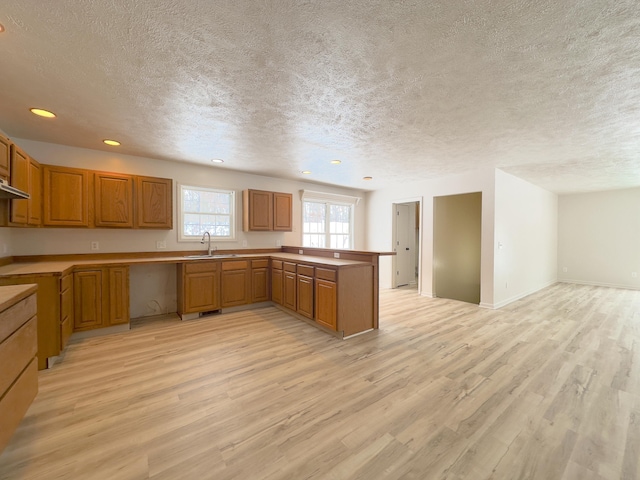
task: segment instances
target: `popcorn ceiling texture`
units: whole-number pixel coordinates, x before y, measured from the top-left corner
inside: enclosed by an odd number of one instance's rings
[[[587,0],[335,1],[250,1],[164,0],[58,1],[44,9],[42,0],[7,0],[0,10],[0,20],[8,30],[0,38],[1,71],[0,126],[9,136],[98,149],[102,138],[116,138],[123,143],[118,152],[163,159],[210,164],[210,158],[225,158],[223,167],[288,178],[301,178],[301,169],[314,172],[304,180],[370,189],[494,166],[558,193],[640,186],[640,1]],[[26,112],[31,105],[52,109],[59,117],[48,124]],[[328,164],[335,157],[344,161],[339,167]],[[362,182],[364,175],[373,175],[374,182]]]

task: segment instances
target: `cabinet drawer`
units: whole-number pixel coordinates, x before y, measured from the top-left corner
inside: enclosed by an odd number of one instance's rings
[[[296,264],[291,262],[283,262],[283,268],[285,271],[292,272],[296,273]]]
[[[0,345],[0,364],[2,367],[0,370],[0,398],[4,393],[34,357],[37,351],[37,325],[36,318],[34,317],[26,323],[4,341]]]
[[[283,262],[279,260],[272,260],[271,263],[273,269],[282,270],[283,268]]]
[[[16,304],[0,313],[0,343],[9,337],[21,326],[25,323],[25,319],[29,319],[37,314],[37,305],[36,294],[33,294],[22,300]],[[2,362],[0,362],[0,368],[2,368]]]
[[[315,274],[316,278],[321,279],[332,281],[336,282],[336,271],[334,270],[324,268],[316,267],[316,272]]]
[[[70,288],[72,284],[73,280],[73,276],[69,274],[64,276],[61,279],[61,283],[60,292],[64,292]]]
[[[218,270],[218,262],[199,262],[195,263],[185,263],[185,272],[188,273],[214,272]]]
[[[237,270],[243,270],[248,268],[248,263],[245,259],[241,261],[228,261],[222,262],[222,270],[224,271]]]
[[[314,267],[307,265],[297,265],[297,272],[299,275],[303,275],[311,277],[315,276],[314,275]]]
[[[252,268],[267,268],[269,263],[268,259],[262,259],[258,260],[252,260],[251,265],[252,263]]]

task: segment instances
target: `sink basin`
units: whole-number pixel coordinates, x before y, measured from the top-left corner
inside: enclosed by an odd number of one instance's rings
[[[183,258],[198,259],[211,259],[226,258],[238,256],[235,254],[218,254],[212,255],[203,254],[199,255],[188,255]]]

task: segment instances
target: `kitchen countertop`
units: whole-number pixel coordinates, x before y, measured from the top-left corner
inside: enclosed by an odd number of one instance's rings
[[[272,258],[287,261],[293,261],[314,264],[319,264],[340,267],[356,266],[366,264],[366,262],[309,255],[304,255],[280,252],[265,253],[239,254],[217,258],[188,258],[184,256],[160,256],[156,257],[142,256],[138,258],[132,257],[95,259],[46,260],[34,262],[22,262],[18,261],[7,265],[0,266],[0,277],[9,276],[48,275],[59,275],[67,273],[77,267],[120,265],[167,264],[187,263],[212,260],[223,261],[249,259]]]

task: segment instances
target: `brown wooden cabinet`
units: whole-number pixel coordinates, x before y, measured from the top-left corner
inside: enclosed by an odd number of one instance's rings
[[[269,280],[270,276],[269,261],[268,259],[251,260],[251,289],[252,293],[251,298],[251,303],[264,302],[270,300],[270,284]]]
[[[0,134],[0,178],[9,179],[10,173],[10,166],[11,146],[12,142],[6,137]]]
[[[297,274],[297,312],[304,316],[312,319],[314,316],[314,281],[313,277]]]
[[[74,331],[80,331],[113,326],[129,322],[129,268],[125,266],[113,266],[104,268],[85,270],[78,270],[74,272],[73,294],[74,298]]]
[[[273,192],[273,231],[284,231],[291,232],[293,228],[292,221],[292,194]]]
[[[73,287],[73,274],[68,274],[61,277],[60,282],[60,350],[64,349],[70,337],[73,332],[74,326],[73,310],[74,306]]]
[[[133,176],[100,172],[94,173],[94,206],[95,210],[94,225],[97,227],[109,227],[132,228],[134,223],[133,192]]]
[[[101,269],[94,270],[86,270],[74,272],[74,283],[73,287],[74,297],[74,330],[78,331],[103,327],[103,302],[102,298],[103,274]]]
[[[137,176],[135,179],[136,203],[135,216],[135,228],[173,229],[173,184],[171,179]]]
[[[3,301],[0,315],[0,454],[8,443],[13,433],[26,413],[38,390],[38,379],[36,354],[37,348],[36,288],[32,286],[12,286],[3,288]]]
[[[257,190],[243,190],[243,231],[292,231],[292,195],[287,193],[274,192]]]
[[[29,174],[30,170],[29,163],[29,157],[18,147],[14,143],[11,146],[11,185],[16,188],[25,192],[29,192]],[[29,199],[16,199],[11,201],[10,212],[10,219],[11,223],[19,225],[27,225],[29,217]]]
[[[90,207],[93,208],[92,201],[90,194],[91,178],[88,170],[48,165],[43,165],[43,226],[89,227],[90,223],[89,215]]]
[[[106,271],[108,275],[108,300],[109,310],[108,324],[111,325],[127,324],[130,320],[129,315],[129,267],[125,266],[119,267],[109,267]]]
[[[283,262],[279,260],[271,260],[271,297],[272,301],[278,304],[283,305]]]
[[[335,281],[336,277],[336,271],[323,268],[316,268],[316,280],[314,292],[315,318],[319,324],[332,330],[336,330],[337,326],[337,318],[338,314],[337,305],[337,286]]]
[[[222,307],[238,306],[250,303],[251,293],[251,279],[248,261],[244,260],[235,260],[233,261],[223,261],[221,267],[222,272],[221,279],[221,287]]]
[[[297,285],[296,264],[291,262],[283,262],[283,301],[282,303],[285,307],[295,311],[297,308]]]
[[[221,309],[220,295],[219,262],[206,261],[178,265],[178,315],[200,312],[213,311]]]
[[[42,223],[42,169],[40,164],[35,160],[29,157],[29,184],[28,193],[30,194],[30,198],[28,201],[28,225],[33,226],[40,226]]]

